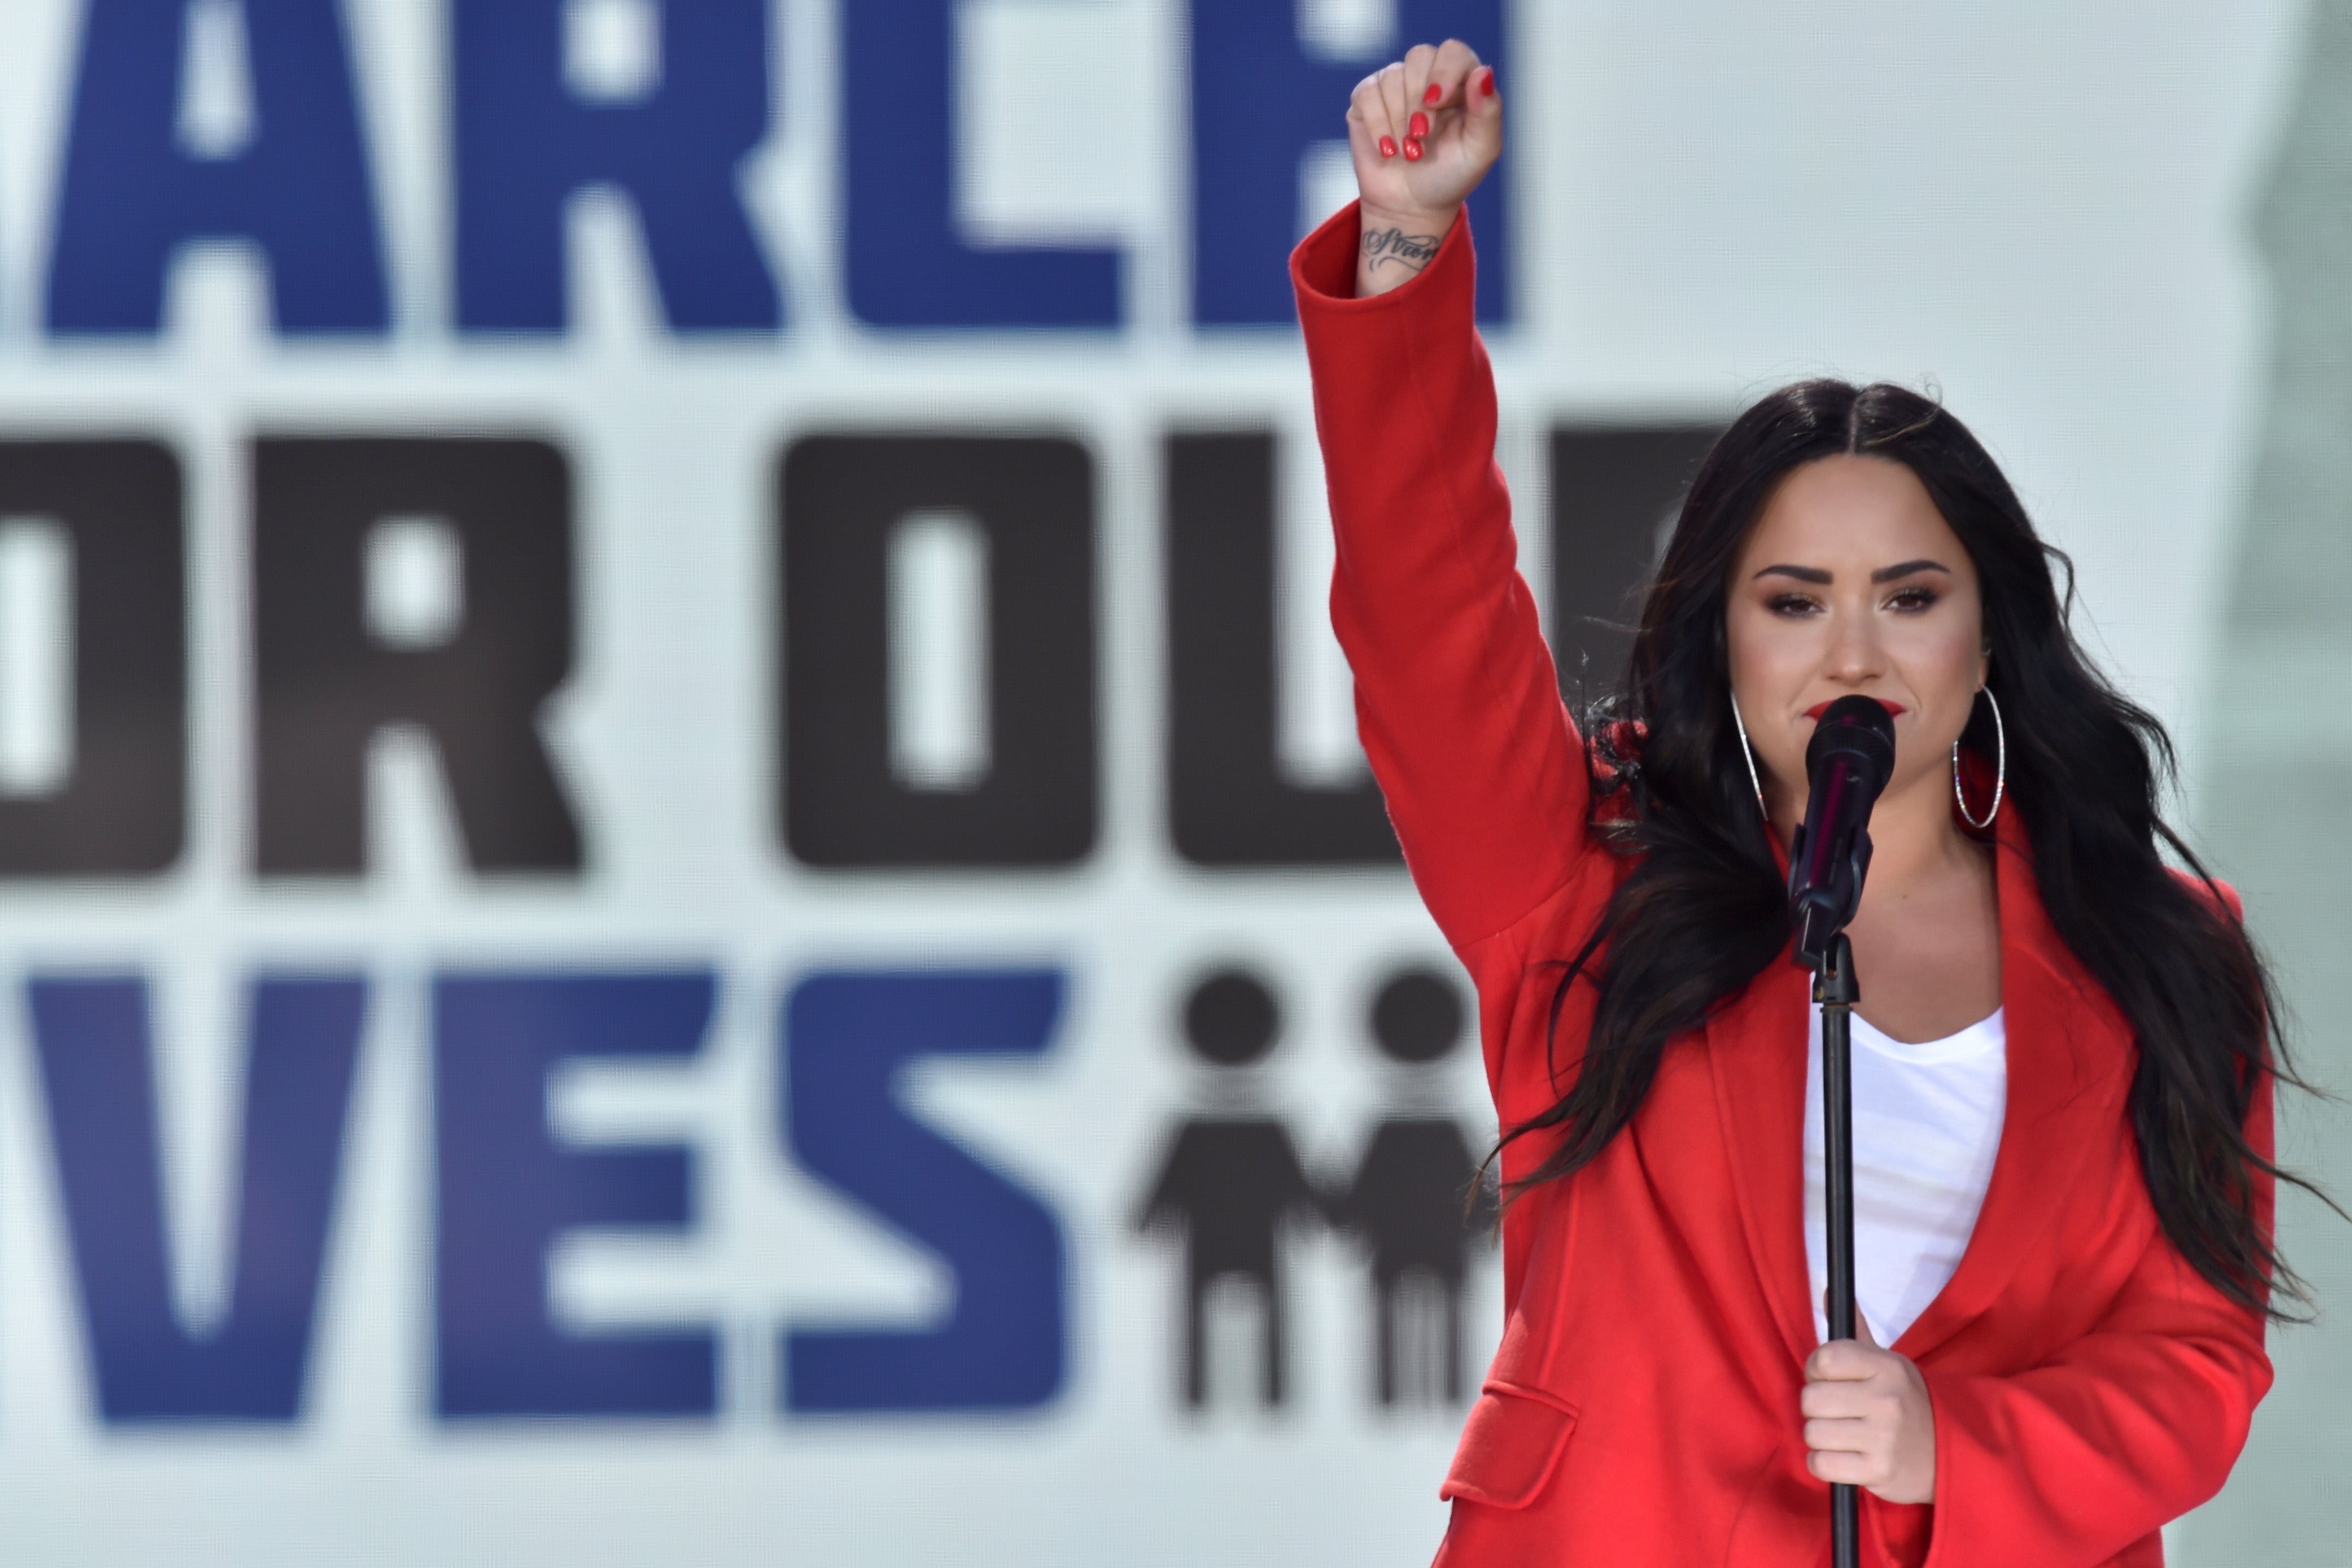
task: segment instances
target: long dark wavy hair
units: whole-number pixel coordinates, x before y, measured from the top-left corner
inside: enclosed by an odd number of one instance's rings
[[[2161,817],[2159,793],[2175,768],[2172,745],[2158,718],[2120,694],[2090,664],[2070,631],[2073,565],[2040,538],[1992,457],[1954,415],[1900,386],[1813,380],[1783,388],[1745,411],[1717,441],[1697,472],[1643,607],[1623,685],[1585,712],[1598,837],[1634,863],[1580,952],[1561,960],[1550,1016],[1556,1061],[1560,1011],[1574,984],[1593,987],[1593,1022],[1572,1087],[1549,1109],[1507,1132],[1502,1143],[1556,1128],[1551,1153],[1507,1188],[1507,1199],[1573,1174],[1598,1156],[1642,1105],[1669,1045],[1788,954],[1791,938],[1784,882],[1754,797],[1732,714],[1725,629],[1729,577],[1751,526],[1779,482],[1800,465],[1838,454],[1900,462],[1918,478],[1978,569],[1992,687],[2007,721],[2007,809],[2023,813],[2040,893],[2054,929],[2130,1022],[2138,1049],[2128,1105],[2147,1190],[2166,1234],[2190,1265],[2236,1303],[2284,1320],[2310,1299],[2253,1212],[2257,1174],[2295,1181],[2248,1145],[2242,1124],[2266,1074],[2286,1082],[2279,998],[2268,969],[2200,861]],[[1961,744],[1991,762],[1991,722],[1979,704]],[[2204,885],[2201,891],[2168,869],[2166,852]]]

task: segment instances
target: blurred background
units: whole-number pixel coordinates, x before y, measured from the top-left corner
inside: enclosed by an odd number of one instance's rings
[[[1286,252],[1349,193],[1341,119],[1352,82],[1411,41],[1462,36],[1500,68],[1512,150],[1473,210],[1524,560],[1572,686],[1612,676],[1626,601],[1710,433],[1764,389],[1821,371],[1931,387],[1986,440],[2080,572],[2080,632],[2181,742],[2183,821],[2281,960],[2312,1075],[2345,1087],[2352,923],[2352,4],[1624,5],[1590,0],[0,0],[0,1550],[19,1563],[1425,1563],[1444,1524],[1435,1490],[1500,1318],[1495,1255],[1458,1220],[1464,1181],[1493,1135],[1459,973],[1412,895],[1354,742],[1349,682],[1322,609],[1330,551]],[[2281,1376],[2229,1490],[2170,1532],[2176,1562],[2350,1562],[2352,1228],[2291,1197],[2283,1223],[2329,1315],[2274,1339]],[[2308,1100],[2288,1112],[2289,1157],[2343,1186],[2347,1124]]]

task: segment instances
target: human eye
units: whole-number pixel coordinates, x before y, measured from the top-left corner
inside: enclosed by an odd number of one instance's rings
[[[1791,591],[1773,594],[1767,601],[1767,610],[1777,615],[1795,618],[1811,614],[1820,609],[1819,601],[1811,596]]]
[[[1923,584],[1913,584],[1897,590],[1888,600],[1888,607],[1901,612],[1916,613],[1925,612],[1938,602],[1941,596],[1935,589]]]

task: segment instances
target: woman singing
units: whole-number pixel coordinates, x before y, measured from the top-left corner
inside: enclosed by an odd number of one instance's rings
[[[1361,200],[1301,244],[1293,260],[1339,546],[1331,612],[1356,675],[1361,733],[1421,894],[1477,985],[1486,1061],[1504,1130],[1506,1333],[1448,1478],[1447,1568],[1696,1564],[1804,1568],[1828,1562],[1828,1482],[1863,1487],[1863,1561],[1948,1568],[2160,1563],[2160,1526],[2219,1490],[2272,1377],[2263,1343],[2273,1298],[2300,1299],[2272,1245],[2272,989],[2228,890],[2206,874],[2157,812],[2166,735],[2094,670],[2072,637],[2046,548],[1989,455],[1950,413],[1903,389],[1811,381],[1770,394],[1732,423],[1698,471],[1645,603],[1622,689],[1579,728],[1566,714],[1516,554],[1495,448],[1496,393],[1473,320],[1474,249],[1460,207],[1500,152],[1503,120],[1495,73],[1455,42],[1416,48],[1357,88],[1348,120]],[[1898,738],[1895,769],[1868,825],[1876,849],[1851,936],[1862,999],[1853,1031],[1861,1339],[1825,1343],[1818,1018],[1790,952],[1786,855],[1806,806],[1805,747],[1822,708],[1849,694],[1882,701]]]

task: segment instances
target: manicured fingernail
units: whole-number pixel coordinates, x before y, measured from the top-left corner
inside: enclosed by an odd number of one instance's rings
[[[1429,121],[1425,113],[1416,111],[1411,118],[1409,123],[1409,136],[1415,138],[1425,137],[1429,131]]]
[[[1432,83],[1426,88],[1423,100],[1425,104],[1433,105],[1439,102],[1443,96],[1442,89],[1436,83]]]
[[[1403,155],[1408,162],[1419,162],[1424,153],[1422,142],[1416,139],[1408,139],[1403,145]]]
[[[1495,96],[1496,89],[1496,73],[1494,68],[1487,68],[1484,73],[1481,89],[1483,96],[1489,97]]]
[[[1398,154],[1398,145],[1394,139],[1384,135],[1380,139],[1379,147],[1382,158],[1392,158]]]

